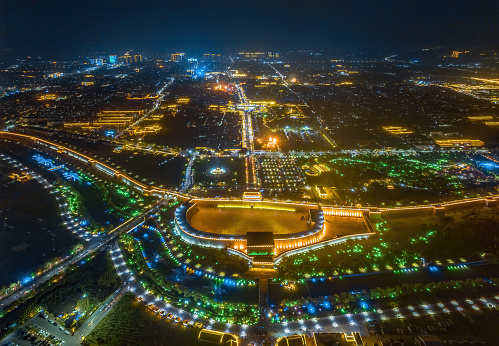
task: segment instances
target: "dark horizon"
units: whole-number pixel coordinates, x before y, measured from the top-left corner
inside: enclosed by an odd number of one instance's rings
[[[70,50],[92,47],[99,49],[127,49],[131,47],[156,51],[171,50],[241,50],[258,48],[266,50],[336,48],[404,48],[430,46],[477,47],[496,48],[498,37],[497,14],[499,7],[497,1],[415,1],[403,2],[390,0],[381,2],[359,1],[353,3],[345,1],[264,1],[240,2],[222,1],[215,3],[199,1],[192,1],[187,4],[153,1],[138,2],[124,1],[87,1],[83,4],[72,2],[53,0],[43,2],[27,0],[4,2],[0,28],[0,48],[26,48],[30,49],[51,48]]]

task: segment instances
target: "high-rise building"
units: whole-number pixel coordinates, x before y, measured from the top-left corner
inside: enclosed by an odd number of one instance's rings
[[[265,57],[266,55],[266,53],[260,52],[238,52],[239,56],[244,59],[250,59],[254,60],[257,59],[261,59]]]
[[[133,58],[130,54],[126,53],[118,59],[120,60],[120,61],[127,64],[132,63],[133,59]]]
[[[193,76],[197,74],[198,62],[196,58],[190,58],[186,61],[188,61],[187,72],[188,75]]]
[[[171,54],[171,61],[176,62],[180,62],[182,61],[184,56],[185,56],[185,53],[173,53],[175,54]]]
[[[459,55],[464,54],[466,54],[470,52],[468,51],[463,51],[465,52],[457,51],[453,51],[452,56],[452,58],[459,58]]]
[[[133,61],[136,62],[142,62],[142,55],[134,55],[133,57]]]
[[[209,53],[205,53],[203,56],[203,60],[206,61],[208,61],[217,62],[221,60],[221,55],[219,54]]]
[[[116,64],[117,60],[117,55],[109,55],[109,64]]]

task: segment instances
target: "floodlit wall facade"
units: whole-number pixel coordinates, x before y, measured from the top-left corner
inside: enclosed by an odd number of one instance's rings
[[[198,211],[198,207],[197,203],[202,203],[204,207],[225,208],[236,208],[240,209],[257,208],[275,210],[284,210],[292,212],[309,213],[311,223],[311,227],[305,231],[288,234],[283,234],[275,235],[274,241],[276,249],[285,249],[299,247],[309,245],[322,240],[325,234],[324,217],[323,212],[315,206],[307,206],[299,204],[291,204],[268,202],[260,202],[237,200],[215,200],[210,201],[204,200],[192,200],[180,206],[175,212],[175,228],[179,235],[186,241],[197,245],[221,248],[231,248],[247,254],[247,241],[245,236],[232,235],[228,234],[216,234],[202,231],[194,228],[189,222]]]

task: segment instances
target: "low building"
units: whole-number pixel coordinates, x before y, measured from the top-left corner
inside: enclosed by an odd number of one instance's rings
[[[291,336],[287,336],[279,338],[276,342],[276,346],[305,346],[306,344],[306,340],[305,335],[289,335]]]
[[[218,331],[206,329],[202,329],[199,334],[198,339],[201,343],[214,344],[222,345],[237,346],[239,345],[238,337],[235,335]]]
[[[343,333],[314,333],[312,339],[313,339],[311,344],[314,346],[327,346],[331,345],[344,346],[361,346],[365,344],[359,332],[349,334]]]
[[[262,200],[262,196],[260,192],[255,192],[247,191],[243,193],[243,199],[246,200],[254,200],[258,201]]]

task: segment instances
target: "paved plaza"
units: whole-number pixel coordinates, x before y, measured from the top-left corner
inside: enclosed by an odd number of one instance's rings
[[[190,221],[192,227],[207,232],[223,234],[232,234],[243,235],[247,232],[266,232],[271,231],[275,234],[284,234],[300,232],[308,229],[306,218],[307,214],[298,212],[257,209],[223,208],[199,207],[199,211],[193,215]],[[304,220],[300,219],[304,216]]]

